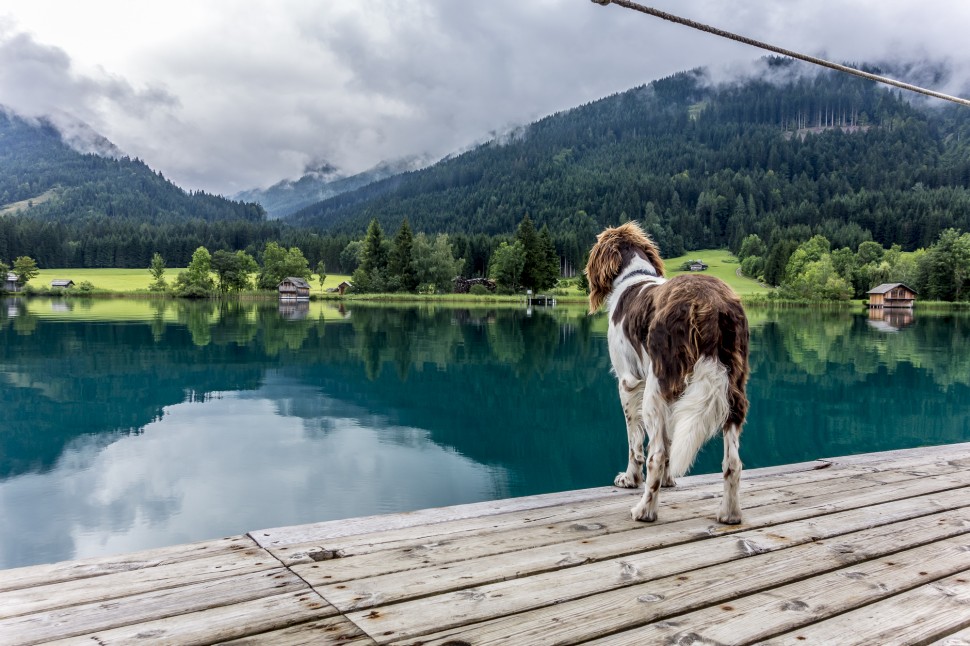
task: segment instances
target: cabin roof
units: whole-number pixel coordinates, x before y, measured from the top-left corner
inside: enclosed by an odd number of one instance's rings
[[[873,288],[866,293],[871,294],[885,294],[898,287],[902,287],[915,294],[919,294],[915,290],[902,283],[885,283]]]
[[[12,272],[8,272],[6,276],[6,281],[9,282],[18,282],[18,275]]]
[[[65,287],[74,284],[74,281],[70,279],[56,279],[51,281],[51,287]]]
[[[305,288],[309,290],[310,286],[304,278],[294,277],[287,277],[278,285],[283,285],[284,283],[289,282],[300,288]]]

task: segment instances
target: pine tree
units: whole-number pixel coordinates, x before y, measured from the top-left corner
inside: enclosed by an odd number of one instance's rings
[[[412,265],[413,253],[413,236],[407,218],[404,218],[392,246],[388,261],[388,269],[389,279],[395,282],[401,291],[414,292],[418,286],[418,278]]]
[[[538,280],[542,271],[540,258],[541,253],[538,234],[530,217],[527,213],[520,222],[516,234],[516,240],[522,244],[525,261],[520,280],[521,285],[527,288],[538,289]]]
[[[356,291],[365,292],[381,292],[386,291],[388,284],[388,271],[389,253],[382,229],[377,219],[372,219],[366,234],[361,252],[361,264],[351,277]]]
[[[534,271],[536,290],[543,290],[554,287],[559,278],[559,257],[548,226],[544,225],[539,234],[536,258],[536,265]]]

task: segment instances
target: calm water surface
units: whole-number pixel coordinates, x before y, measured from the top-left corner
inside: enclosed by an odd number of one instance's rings
[[[59,300],[0,301],[0,568],[124,552],[229,535],[262,528],[611,484],[626,460],[625,434],[607,354],[604,316],[588,318],[578,309],[535,310],[492,308],[333,306],[314,303],[308,309],[280,311],[278,306]],[[868,321],[862,311],[750,310],[752,328],[751,414],[742,439],[742,460],[751,468],[839,455],[970,440],[970,318],[965,314],[918,314],[913,321]],[[717,471],[721,450],[719,440],[704,450],[693,472]]]

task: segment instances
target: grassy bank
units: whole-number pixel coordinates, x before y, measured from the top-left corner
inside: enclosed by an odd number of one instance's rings
[[[69,279],[78,284],[84,281],[89,281],[97,292],[109,292],[123,294],[131,294],[148,291],[149,286],[153,281],[148,269],[88,268],[69,268],[65,269],[41,269],[38,274],[29,284],[35,288],[48,287],[53,279]],[[328,288],[336,288],[343,280],[349,280],[349,276],[336,274],[328,275],[322,288],[316,276],[310,281],[311,295],[323,296]],[[185,268],[166,268],[165,280],[171,285],[176,277]]]

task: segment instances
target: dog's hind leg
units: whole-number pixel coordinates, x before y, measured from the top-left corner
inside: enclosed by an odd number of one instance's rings
[[[724,456],[722,464],[724,483],[724,490],[722,502],[716,517],[717,522],[728,524],[739,524],[741,520],[741,508],[739,498],[739,483],[742,465],[739,455],[739,444],[740,428],[735,424],[728,423],[723,430]]]
[[[658,379],[651,373],[646,379],[643,395],[643,418],[649,438],[645,491],[640,501],[631,509],[632,519],[649,522],[656,520],[660,486],[666,478],[665,472],[668,461],[668,449],[665,437],[668,412],[668,405],[661,395]]]
[[[637,488],[643,481],[643,474],[645,463],[644,450],[645,432],[642,414],[642,400],[644,384],[643,379],[637,379],[630,375],[622,375],[619,380],[619,395],[625,418],[629,448],[628,464],[626,470],[618,474],[614,480],[614,486],[628,488]]]

